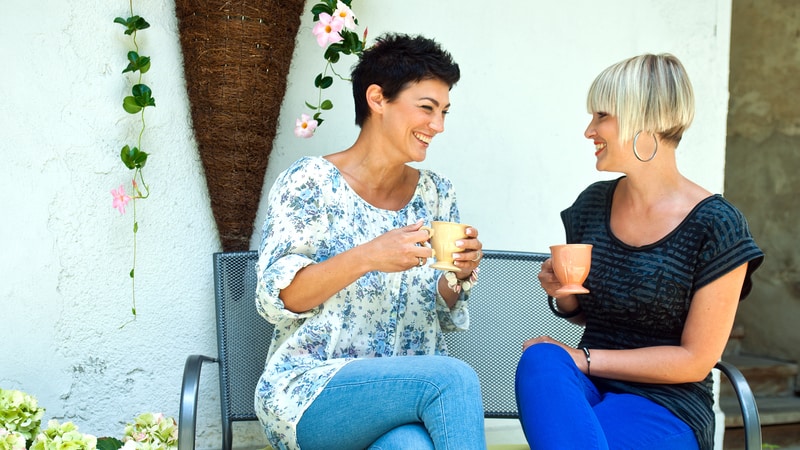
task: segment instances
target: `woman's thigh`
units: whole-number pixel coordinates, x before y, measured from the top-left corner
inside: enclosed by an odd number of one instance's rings
[[[629,394],[606,393],[601,402],[593,407],[611,449],[638,449],[657,450],[684,449],[689,450],[698,448],[697,440],[691,428],[666,408],[640,396]]]

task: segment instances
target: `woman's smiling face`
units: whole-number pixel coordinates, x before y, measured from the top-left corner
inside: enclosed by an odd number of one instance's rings
[[[390,134],[390,138],[398,148],[407,150],[409,159],[413,161],[421,161],[425,159],[427,149],[435,135],[443,132],[445,117],[450,107],[449,95],[450,87],[444,82],[437,79],[428,79],[411,84],[406,88],[393,100],[385,104],[384,120],[387,125],[386,132]]]

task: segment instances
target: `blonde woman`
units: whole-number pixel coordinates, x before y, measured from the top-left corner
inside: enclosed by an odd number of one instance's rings
[[[592,268],[585,284],[589,294],[558,296],[550,305],[555,314],[586,326],[578,348],[571,348],[544,335],[526,341],[516,376],[516,389],[522,426],[532,449],[713,449],[714,421],[710,371],[721,356],[730,333],[739,301],[751,291],[751,276],[764,258],[751,236],[745,218],[732,204],[683,176],[677,168],[675,151],[694,115],[694,94],[681,61],[669,54],[646,54],[622,61],[604,70],[590,86],[587,105],[592,117],[584,136],[592,142],[597,170],[624,173],[618,179],[591,184],[561,215],[568,243],[593,243]],[[560,286],[549,260],[544,263],[538,279],[551,297]]]

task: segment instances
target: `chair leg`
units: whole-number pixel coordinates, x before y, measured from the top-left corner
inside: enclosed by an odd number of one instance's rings
[[[194,450],[195,446],[196,421],[197,401],[199,389],[199,380],[203,362],[219,362],[214,358],[202,355],[190,355],[186,360],[183,377],[180,404],[178,426],[178,450]]]
[[[724,373],[731,383],[736,394],[742,413],[745,437],[745,448],[749,450],[760,450],[762,447],[762,440],[760,423],[760,419],[754,395],[746,379],[739,369],[732,364],[720,360],[716,365],[717,369]]]

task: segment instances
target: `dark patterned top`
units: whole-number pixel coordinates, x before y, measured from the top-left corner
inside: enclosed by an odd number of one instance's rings
[[[685,321],[695,292],[744,263],[749,263],[740,298],[744,298],[752,288],[751,276],[765,257],[753,240],[745,218],[732,204],[719,195],[713,195],[700,202],[672,232],[655,243],[639,247],[628,246],[613,235],[610,228],[610,214],[613,194],[619,180],[596,182],[581,193],[573,205],[561,213],[568,243],[593,243],[591,270],[585,284],[591,293],[577,296],[586,318],[586,327],[580,346],[603,349],[625,349],[664,345],[679,345]],[[694,430],[701,449],[713,449],[714,419],[711,374],[703,382],[663,385],[628,382],[592,377],[600,391],[626,392],[643,396],[667,408]]]

